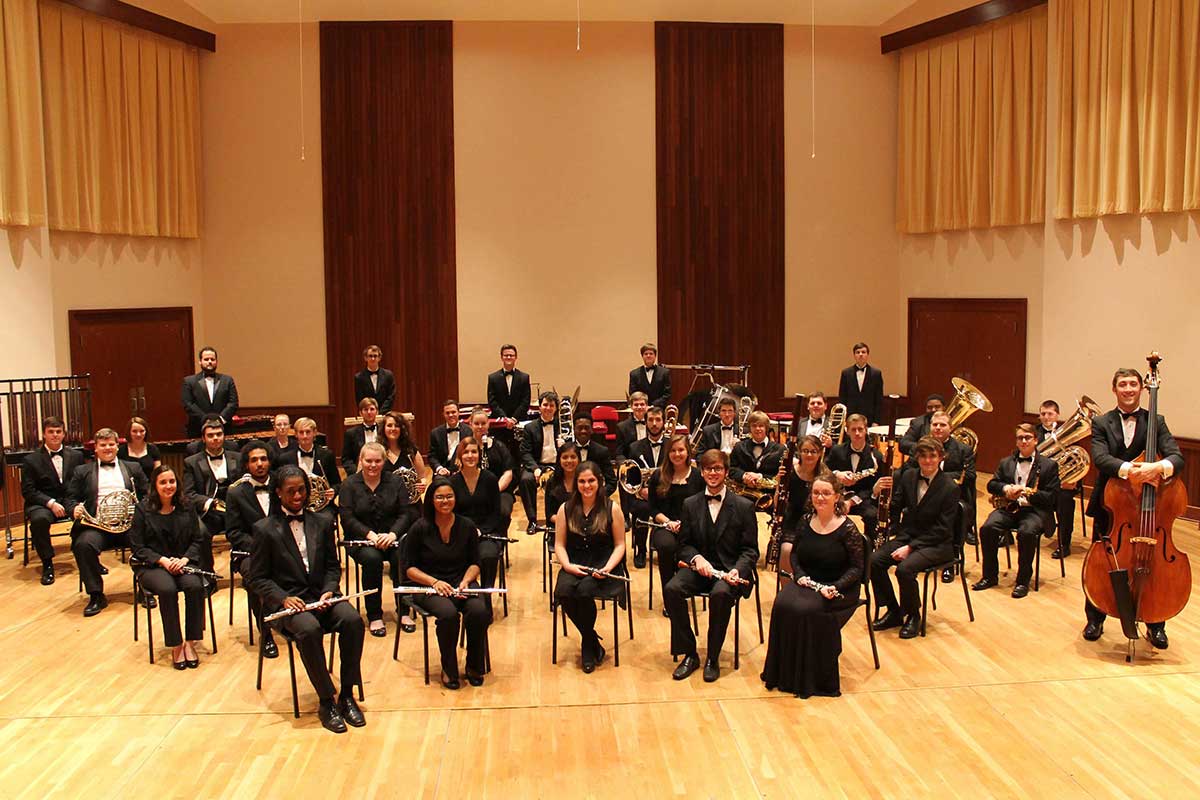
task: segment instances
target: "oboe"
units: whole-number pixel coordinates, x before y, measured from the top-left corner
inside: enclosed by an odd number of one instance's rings
[[[587,575],[592,576],[600,575],[607,579],[613,579],[629,583],[631,580],[629,577],[607,572],[602,570],[587,566],[575,565],[577,569],[583,572]]]
[[[377,547],[377,544],[367,539],[344,539],[339,542],[340,545],[346,547]],[[399,541],[394,541],[386,546],[389,548],[394,548],[399,547]]]
[[[337,603],[351,600],[376,593],[379,590],[375,588],[356,593],[332,597],[326,600],[320,600],[307,604],[300,610],[285,608],[264,617],[262,622],[270,622],[304,612],[322,609]]]
[[[470,588],[462,589],[456,588],[450,596],[460,598],[476,595],[501,594],[507,594],[507,588],[500,588]],[[393,589],[394,593],[398,595],[434,595],[438,594],[435,588],[430,586],[400,586]]]
[[[224,577],[214,572],[207,571],[195,566],[190,565],[186,565],[181,568],[181,574],[187,574],[196,575],[216,582],[223,579]]]
[[[731,578],[730,572],[712,568],[711,573],[712,577],[729,582],[736,585],[748,585],[750,581],[741,577]],[[690,563],[680,560],[677,565],[681,568],[685,568],[699,572]]]
[[[639,520],[635,519],[634,523],[636,528],[637,525],[643,525],[648,528],[652,528],[668,530],[670,529],[666,523],[660,523],[651,519]]]
[[[844,597],[832,584],[820,584],[807,576],[803,576],[795,580],[796,584],[803,587],[811,589],[819,593],[826,589],[834,589],[834,600]],[[783,578],[787,580],[792,580],[793,576],[790,572],[784,571],[779,572]]]

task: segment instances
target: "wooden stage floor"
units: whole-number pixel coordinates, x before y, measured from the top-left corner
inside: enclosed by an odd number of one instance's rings
[[[399,662],[391,660],[392,640],[367,637],[364,656],[367,726],[337,737],[322,730],[315,716],[316,699],[298,663],[302,717],[293,720],[286,657],[266,662],[263,692],[254,690],[256,652],[247,643],[244,594],[238,589],[233,627],[228,626],[228,588],[215,597],[219,654],[201,648],[199,670],[176,672],[163,648],[150,666],[144,640],[132,641],[131,578],[114,553],[106,555],[110,608],[88,620],[65,538],[56,538],[58,582],[41,588],[39,568],[0,560],[0,729],[7,753],[0,763],[0,797],[298,797],[531,798],[1096,797],[1196,796],[1200,783],[1195,754],[1200,747],[1200,601],[1169,624],[1170,650],[1159,652],[1140,642],[1137,663],[1128,666],[1118,625],[1110,623],[1099,644],[1082,641],[1081,552],[1077,525],[1076,548],[1063,581],[1043,539],[1042,590],[1020,601],[1009,598],[1013,572],[1002,569],[1000,588],[972,594],[977,621],[969,623],[959,584],[942,586],[926,639],[899,641],[894,630],[878,637],[882,669],[874,671],[862,612],[843,631],[842,698],[801,700],[765,690],[758,677],[766,650],[758,642],[753,603],[742,603],[742,669],[732,670],[732,625],[718,683],[672,682],[667,622],[660,614],[657,580],[654,612],[647,609],[647,572],[634,571],[634,641],[622,613],[621,667],[612,667],[611,616],[599,617],[610,658],[591,676],[580,671],[577,633],[560,642],[559,665],[550,664],[550,620],[541,586],[540,537],[525,537],[512,547],[510,614],[491,627],[492,673],[483,687],[450,692],[422,682],[421,634],[402,635]],[[1200,552],[1196,525],[1179,523],[1175,540],[1186,552]],[[763,589],[764,625],[768,625],[774,584]],[[226,575],[227,549],[220,550],[216,569]],[[981,573],[968,550],[968,580]],[[524,530],[519,508],[513,529]]]

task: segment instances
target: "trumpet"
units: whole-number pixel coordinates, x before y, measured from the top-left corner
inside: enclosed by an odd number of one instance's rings
[[[845,431],[845,422],[847,415],[847,407],[841,403],[837,403],[829,411],[822,433],[829,436],[832,441],[832,445],[835,446],[841,443],[844,437]]]
[[[126,533],[131,528],[137,501],[136,493],[128,490],[120,489],[108,493],[98,502],[96,516],[91,516],[84,507],[80,518],[80,522],[96,529],[115,534]]]

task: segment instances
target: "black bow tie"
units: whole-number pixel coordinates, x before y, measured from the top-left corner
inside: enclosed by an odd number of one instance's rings
[[[371,376],[376,376],[380,373],[377,371],[368,371],[368,375]]]
[[[100,462],[99,465],[102,468],[115,468],[117,463],[113,462]]]
[[[255,493],[270,493],[270,486],[263,484],[265,485],[256,485],[254,488]]]
[[[706,496],[709,503],[719,503],[723,500],[721,495],[715,495],[709,494]]]
[[[1132,412],[1126,412],[1122,411],[1120,412],[1124,420],[1136,417],[1142,409],[1138,409]]]
[[[298,450],[300,456],[304,458],[315,459],[315,451],[308,451]]]
[[[858,372],[865,372],[867,368],[865,366],[861,367],[857,367],[856,370]]]
[[[224,454],[216,455],[209,454],[207,457],[210,462],[224,462]]]
[[[734,426],[730,425],[728,426],[722,426],[721,429],[723,431],[732,431]]]
[[[1016,461],[1019,463],[1031,463],[1033,460],[1033,456],[1029,457],[1017,456]]]
[[[503,371],[503,376],[506,377],[511,377],[514,375],[514,371]]]
[[[294,515],[290,514],[286,514],[286,519],[289,524],[293,522],[303,522],[304,518],[303,514]]]
[[[63,452],[61,448],[60,450],[49,452],[50,457],[55,458],[53,457],[63,458]]]
[[[364,430],[374,432],[377,430],[377,424],[367,425],[364,422],[363,426]]]

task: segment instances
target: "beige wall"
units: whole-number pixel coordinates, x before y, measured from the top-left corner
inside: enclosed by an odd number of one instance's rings
[[[37,377],[56,372],[54,325],[55,316],[52,295],[52,265],[45,229],[0,228],[0,295],[4,300],[0,321],[0,378]]]

